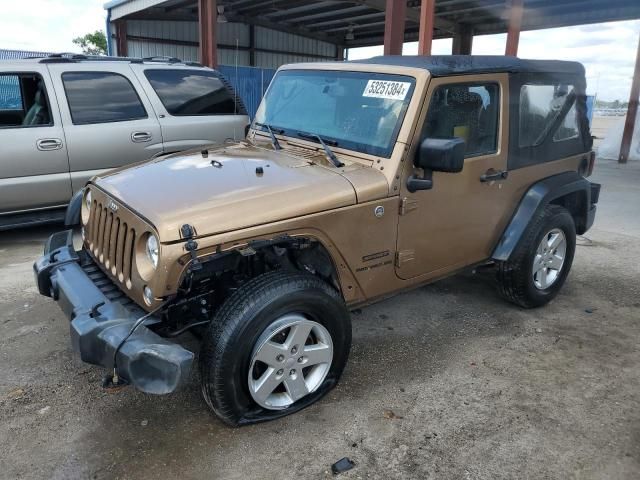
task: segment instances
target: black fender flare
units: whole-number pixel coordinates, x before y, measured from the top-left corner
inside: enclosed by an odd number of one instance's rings
[[[84,187],[75,193],[72,197],[69,204],[66,209],[64,221],[65,225],[69,227],[80,225],[81,221],[81,210],[84,192]]]
[[[597,195],[600,185],[591,183],[580,174],[572,171],[563,173],[546,178],[532,185],[522,198],[511,220],[502,235],[492,254],[492,260],[501,261],[507,261],[515,249],[523,235],[531,219],[536,212],[555,200],[576,192],[581,192],[581,198],[577,211],[572,212],[580,221],[577,230],[578,234],[584,233],[589,227],[594,213],[592,204],[597,202]],[[595,191],[592,199],[593,187],[597,187]]]

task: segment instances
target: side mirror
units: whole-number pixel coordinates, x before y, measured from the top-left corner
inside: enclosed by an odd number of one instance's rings
[[[455,137],[450,139],[446,139],[426,138],[420,145],[414,164],[418,167],[435,171],[453,173],[460,172],[463,168],[465,149],[465,141],[461,138]]]
[[[424,170],[425,176],[421,178],[412,175],[407,182],[407,187],[410,192],[414,192],[418,190],[424,190],[432,188],[433,184],[431,177],[433,171],[453,173],[459,172],[463,169],[465,149],[465,141],[461,138],[456,137],[448,139],[426,138],[421,144],[417,152],[414,162],[415,166]]]

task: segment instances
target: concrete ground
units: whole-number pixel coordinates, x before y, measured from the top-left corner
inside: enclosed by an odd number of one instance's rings
[[[500,300],[487,275],[464,274],[399,296],[370,307],[353,316],[354,344],[342,383],[321,402],[293,416],[270,423],[238,429],[227,428],[208,413],[200,396],[196,374],[186,391],[166,397],[152,397],[129,389],[110,394],[99,387],[103,370],[74,360],[68,338],[68,322],[53,302],[36,294],[30,266],[53,227],[0,233],[0,478],[254,479],[330,479],[330,465],[346,455],[357,464],[340,478],[499,479],[631,479],[640,478],[640,211],[640,163],[623,166],[601,162],[593,177],[604,185],[595,226],[580,242],[572,272],[560,296],[546,307],[526,312]]]

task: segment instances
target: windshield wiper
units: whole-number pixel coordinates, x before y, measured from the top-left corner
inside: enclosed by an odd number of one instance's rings
[[[310,133],[302,132],[298,132],[298,136],[302,138],[311,140],[315,140],[320,143],[324,150],[327,157],[335,167],[339,168],[345,165],[339,160],[331,149],[327,145],[327,143],[331,143],[333,146],[337,146],[339,144],[334,140],[325,140],[319,135]]]
[[[275,136],[271,126],[268,124],[263,123],[255,122],[255,125],[266,128],[268,131],[270,135],[273,148],[277,151],[282,149],[276,137]],[[280,130],[279,133],[282,133],[282,130]]]

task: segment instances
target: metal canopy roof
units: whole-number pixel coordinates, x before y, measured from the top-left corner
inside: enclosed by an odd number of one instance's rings
[[[255,25],[296,34],[348,47],[378,45],[383,43],[386,0],[315,1],[311,0],[218,0],[218,6],[224,6],[224,14],[228,21]],[[529,30],[640,18],[640,0],[524,0],[522,30]],[[436,0],[434,38],[452,37],[456,32],[471,30],[475,34],[503,33],[507,31],[508,0]],[[198,21],[197,0],[118,0],[104,6],[114,10],[123,9],[115,18]],[[420,0],[409,0],[406,17],[405,41],[416,41],[419,29],[419,18]]]

